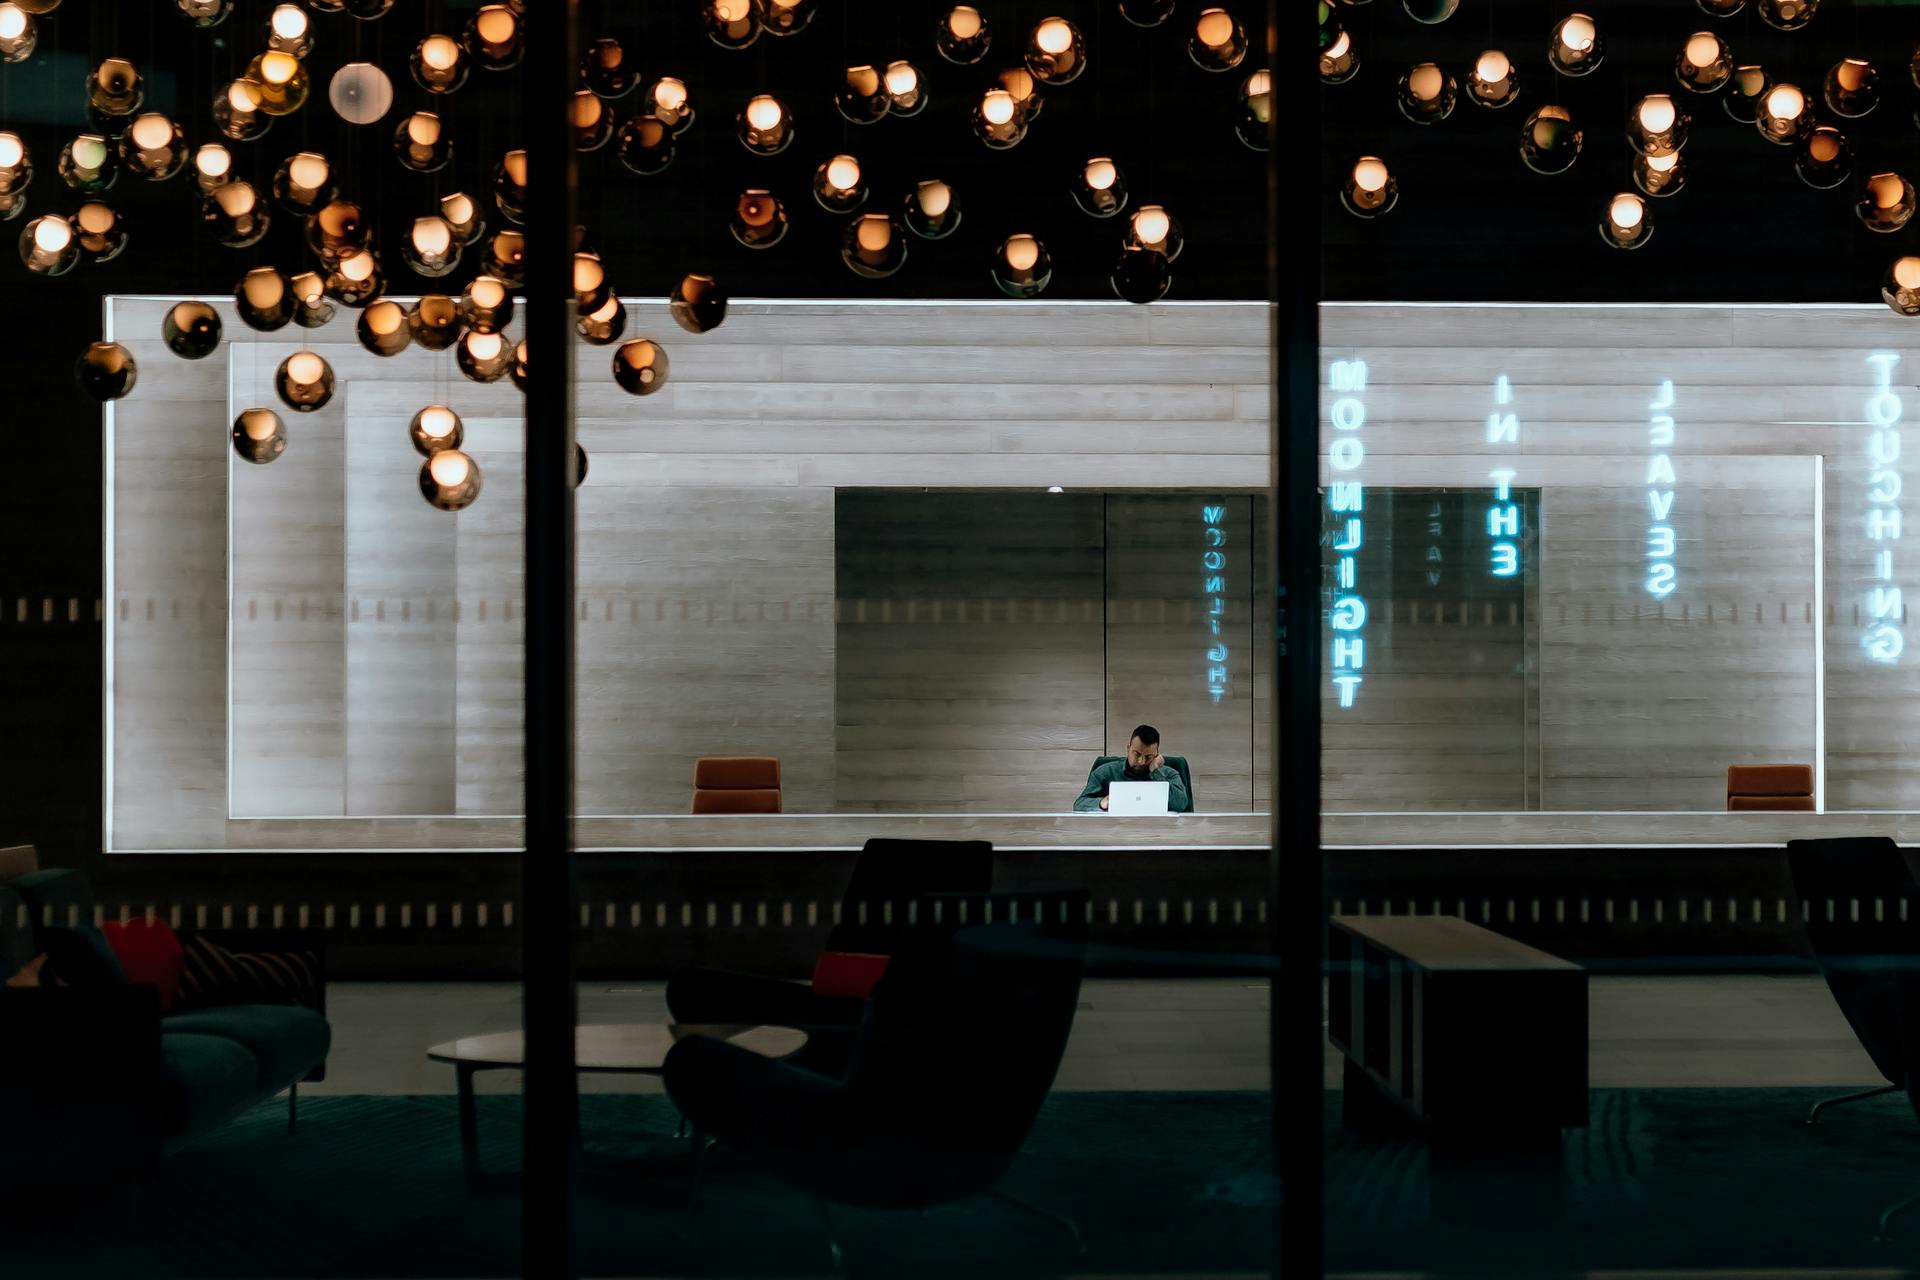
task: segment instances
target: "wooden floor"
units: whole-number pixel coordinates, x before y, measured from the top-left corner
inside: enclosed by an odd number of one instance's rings
[[[1591,1084],[1595,1087],[1871,1086],[1882,1083],[1818,977],[1595,977],[1590,988]],[[1268,993],[1264,983],[1230,979],[1201,980],[1089,980],[1056,1088],[1074,1090],[1265,1089]],[[316,1093],[439,1093],[453,1091],[453,1070],[425,1059],[427,1046],[459,1036],[510,1029],[519,1025],[519,988],[513,983],[456,984],[345,983],[329,986],[328,1004],[335,1037],[326,1083],[307,1087]],[[580,987],[580,1019],[584,1023],[665,1020],[664,991],[659,983],[595,984]],[[589,1077],[585,1089],[658,1089],[657,1082],[647,1078]],[[518,1073],[496,1071],[476,1078],[488,1090],[518,1089]],[[1337,1060],[1329,1053],[1328,1084],[1338,1084]]]

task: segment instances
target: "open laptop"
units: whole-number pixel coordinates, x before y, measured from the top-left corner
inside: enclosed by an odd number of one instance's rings
[[[1166,814],[1169,810],[1170,783],[1166,781],[1116,781],[1109,784],[1109,813],[1117,815],[1149,815]]]

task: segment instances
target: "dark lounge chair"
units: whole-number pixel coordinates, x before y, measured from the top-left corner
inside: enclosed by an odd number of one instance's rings
[[[1887,1085],[1821,1101],[1808,1113],[1807,1124],[1817,1124],[1823,1109],[1890,1093],[1902,1088],[1908,1072],[1902,1041],[1898,978],[1901,966],[1916,960],[1910,927],[1898,920],[1899,901],[1917,887],[1914,877],[1894,840],[1884,837],[1789,840],[1787,848],[1790,874],[1801,908],[1807,942],[1839,1007]],[[1875,901],[1883,904],[1876,920]]]
[[[1066,1228],[1080,1248],[1080,1229],[1071,1219],[1013,1196],[996,1186],[1020,1150],[1051,1087],[1067,1043],[1078,999],[1084,956],[1086,894],[1047,894],[1036,912],[1045,921],[918,929],[874,991],[843,1075],[835,1078],[753,1054],[721,1040],[695,1037],[680,1041],[666,1057],[663,1074],[667,1091],[695,1129],[697,1157],[688,1213],[696,1212],[708,1150],[715,1142],[815,1197],[837,1268],[842,1256],[829,1205],[922,1210],[987,1193]],[[1004,921],[1010,897],[972,901],[994,903],[991,916]]]

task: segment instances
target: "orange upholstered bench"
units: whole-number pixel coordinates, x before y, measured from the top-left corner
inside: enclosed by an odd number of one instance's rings
[[[1792,764],[1770,764],[1766,765],[1734,765],[1727,768],[1727,810],[1732,811],[1811,811],[1815,809],[1813,767],[1808,765]]]
[[[697,759],[691,813],[698,814],[782,813],[780,761],[775,757],[706,757]]]

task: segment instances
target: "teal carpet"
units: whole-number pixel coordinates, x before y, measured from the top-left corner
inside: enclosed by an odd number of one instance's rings
[[[1920,1124],[1900,1097],[1845,1107],[1812,1133],[1796,1122],[1822,1090],[1596,1090],[1591,1124],[1541,1167],[1432,1168],[1421,1145],[1345,1134],[1329,1094],[1329,1263],[1339,1269],[1465,1269],[1480,1275],[1521,1268],[1895,1266],[1920,1261],[1920,1213],[1899,1243],[1878,1247],[1870,1238],[1878,1209],[1920,1189]],[[9,1215],[0,1238],[0,1274],[14,1280],[51,1276],[476,1276],[509,1274],[517,1265],[517,1198],[509,1192],[468,1197],[462,1186],[453,1098],[356,1096],[303,1099],[299,1134],[286,1137],[283,1106],[265,1105],[172,1159],[145,1194],[131,1229],[78,1202]],[[1075,1259],[1058,1229],[985,1199],[918,1215],[836,1210],[852,1275],[971,1275],[1255,1271],[1265,1264],[1271,1206],[1264,1095],[1214,1093],[1056,1094],[1004,1186],[1080,1219],[1091,1241],[1088,1255]],[[679,1178],[613,1175],[611,1164],[640,1152],[674,1152],[672,1110],[660,1096],[590,1095],[581,1101],[590,1154],[600,1172],[580,1198],[581,1261],[589,1275],[818,1274],[828,1257],[811,1202],[782,1184],[716,1159],[700,1221],[687,1232]],[[519,1099],[480,1098],[484,1160],[503,1169],[517,1158]]]

